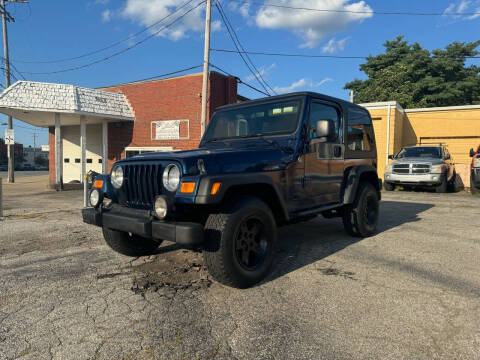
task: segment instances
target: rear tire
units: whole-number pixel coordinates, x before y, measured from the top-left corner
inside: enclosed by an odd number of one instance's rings
[[[137,235],[131,235],[125,232],[113,230],[107,228],[103,228],[103,235],[106,242],[113,250],[123,255],[134,257],[145,256],[152,255],[161,243],[161,240],[155,240],[141,237]]]
[[[395,187],[395,184],[390,183],[386,182],[384,182],[384,187],[386,191],[394,191]]]
[[[344,210],[343,218],[342,218],[345,230],[349,235],[362,238],[372,236],[376,231],[379,213],[379,203],[377,191],[371,183],[366,182],[362,182],[359,186],[354,203],[346,206]]]
[[[474,183],[473,176],[471,173],[470,180],[470,190],[471,194],[475,195],[476,193],[477,195],[478,190],[475,185]]]
[[[240,288],[247,288],[261,281],[268,273],[274,258],[276,241],[276,224],[270,208],[262,201],[256,198],[251,197],[235,201],[230,206],[219,213],[212,214],[208,217],[205,227],[205,247],[203,252],[206,266],[209,272],[215,280],[228,286]]]
[[[436,192],[439,193],[446,193],[448,188],[448,185],[446,175],[442,175],[442,183],[435,188]]]

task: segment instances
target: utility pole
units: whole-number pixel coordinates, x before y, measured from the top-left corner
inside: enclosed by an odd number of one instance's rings
[[[35,163],[36,155],[36,138],[38,134],[37,133],[33,133],[33,166],[35,169],[36,161]]]
[[[1,0],[2,19],[3,33],[4,54],[4,58],[5,78],[6,76],[5,84],[5,88],[8,88],[10,85],[10,70],[8,46],[7,21],[7,12],[5,6],[5,0]],[[8,183],[14,183],[14,145],[8,144]],[[7,124],[8,129],[13,129],[12,121],[12,117],[8,115],[7,120],[8,126]]]
[[[4,53],[4,58],[5,78],[6,76],[5,84],[5,88],[8,88],[10,85],[10,66],[9,57],[8,42],[7,25],[7,21],[15,21],[13,17],[7,12],[5,4],[7,2],[12,2],[27,3],[29,0],[1,0],[0,4],[2,16],[3,35]],[[13,146],[8,144],[8,183],[14,183],[14,143]],[[8,129],[13,129],[12,118],[11,116],[7,116]]]
[[[203,71],[203,78],[201,104],[201,135],[203,136],[206,127],[207,113],[208,90],[209,70],[210,44],[210,36],[211,14],[211,0],[206,0],[206,10],[205,33],[204,58]]]

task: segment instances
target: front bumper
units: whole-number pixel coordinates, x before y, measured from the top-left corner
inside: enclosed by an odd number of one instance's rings
[[[442,174],[405,174],[385,173],[385,182],[389,183],[398,184],[421,185],[439,185],[442,181]]]
[[[116,205],[109,208],[102,208],[98,209],[90,208],[86,208],[82,209],[82,216],[85,223],[120,231],[132,233],[147,238],[151,238],[170,241],[183,245],[195,245],[203,242],[203,224],[187,222],[179,222],[158,220],[152,217],[149,211],[133,209]]]
[[[472,179],[473,183],[476,187],[480,187],[480,168],[472,168]]]

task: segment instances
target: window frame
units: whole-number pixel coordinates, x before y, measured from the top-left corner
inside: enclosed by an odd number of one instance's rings
[[[310,122],[310,116],[312,112],[312,104],[319,104],[332,107],[337,110],[338,118],[340,122],[339,131],[339,135],[336,142],[327,141],[328,143],[337,144],[344,144],[344,138],[345,120],[344,113],[343,109],[341,105],[334,102],[318,98],[312,97],[309,104],[308,113],[306,118],[307,126],[307,138],[309,142],[313,139],[318,139],[318,137],[310,138],[309,133],[311,125]]]
[[[375,131],[372,118],[369,111],[366,109],[348,104],[349,105],[345,105],[345,109],[344,133],[345,155],[345,159],[361,159],[370,158],[377,159],[377,148],[375,135]],[[366,113],[370,121],[370,125],[372,129],[373,140],[373,144],[372,149],[367,151],[365,150],[350,150],[348,147],[348,129],[349,123],[348,125],[349,115],[349,109],[353,109],[363,111]]]

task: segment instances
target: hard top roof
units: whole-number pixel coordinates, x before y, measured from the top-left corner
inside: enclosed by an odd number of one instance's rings
[[[251,100],[233,104],[224,105],[217,108],[216,111],[228,109],[238,107],[242,107],[247,105],[251,105],[268,101],[277,100],[281,100],[294,97],[312,97],[329,101],[346,106],[351,106],[366,110],[364,107],[358,105],[345,100],[314,92],[305,91],[303,92],[296,92],[278,95]]]

